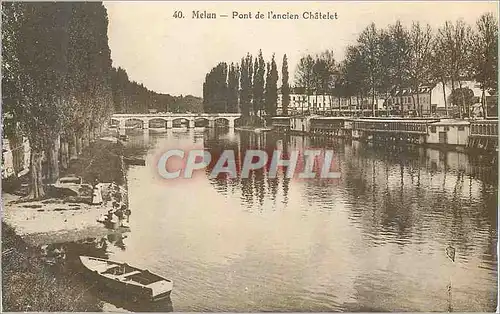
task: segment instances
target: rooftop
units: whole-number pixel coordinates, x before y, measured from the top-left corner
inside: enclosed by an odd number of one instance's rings
[[[432,123],[432,125],[469,125],[470,123],[470,122],[465,120],[451,119],[442,119],[442,120]]]

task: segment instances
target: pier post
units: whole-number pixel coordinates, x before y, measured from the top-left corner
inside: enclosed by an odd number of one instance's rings
[[[235,119],[228,119],[228,125],[230,129],[234,129],[235,121]]]

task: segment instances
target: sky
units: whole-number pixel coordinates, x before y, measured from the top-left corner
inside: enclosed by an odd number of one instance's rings
[[[275,52],[280,78],[283,55],[287,54],[292,85],[296,65],[303,55],[320,53],[325,50],[332,50],[337,61],[342,61],[347,46],[355,43],[357,37],[366,26],[373,21],[379,29],[400,20],[405,25],[411,25],[412,21],[430,24],[433,29],[438,29],[446,20],[455,21],[460,18],[473,25],[482,13],[491,12],[498,18],[498,5],[496,1],[481,2],[477,1],[411,2],[384,1],[350,2],[284,2],[171,2],[149,1],[125,2],[104,2],[109,17],[108,37],[114,66],[125,68],[130,79],[143,84],[150,90],[173,95],[192,95],[201,97],[205,75],[220,62],[237,63],[248,51],[255,57],[261,48],[267,62]],[[266,13],[270,11],[284,13],[296,13],[302,16],[303,12],[317,12],[337,14],[337,20],[284,20],[254,19],[257,12]],[[216,13],[217,19],[192,19],[192,11]],[[233,12],[252,13],[252,19],[232,19]],[[174,18],[175,11],[182,11],[184,18]],[[225,14],[229,17],[219,17]]]

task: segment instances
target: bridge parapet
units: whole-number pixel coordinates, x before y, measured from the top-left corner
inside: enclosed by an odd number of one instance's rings
[[[238,113],[150,113],[140,114],[118,113],[112,115],[111,119],[119,121],[119,128],[125,127],[125,122],[128,120],[141,120],[143,123],[143,128],[149,128],[149,123],[151,120],[160,119],[166,121],[167,128],[172,126],[172,121],[179,119],[183,119],[188,120],[188,127],[194,127],[195,119],[205,119],[209,121],[209,126],[214,126],[213,122],[218,119],[223,119],[227,120],[230,128],[234,128],[234,121],[242,116]]]

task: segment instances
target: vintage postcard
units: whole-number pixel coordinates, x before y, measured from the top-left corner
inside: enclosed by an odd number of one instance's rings
[[[498,300],[498,5],[497,1],[266,2],[175,2],[171,1],[49,2],[1,2],[2,215],[1,242],[2,311],[14,312],[496,312]]]

